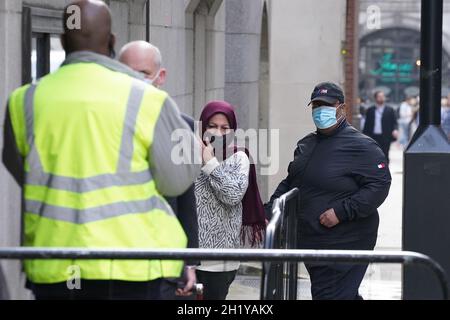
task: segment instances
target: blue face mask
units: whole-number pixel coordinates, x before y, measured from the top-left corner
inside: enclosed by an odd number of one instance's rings
[[[314,109],[313,108],[312,114],[313,120],[315,124],[318,129],[327,129],[335,125],[338,121],[336,117],[337,108],[328,106],[321,106]]]

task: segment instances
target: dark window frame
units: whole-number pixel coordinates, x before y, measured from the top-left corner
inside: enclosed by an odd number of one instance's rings
[[[36,78],[42,77],[50,72],[50,39],[52,35],[59,35],[63,33],[63,27],[62,22],[63,10],[59,10],[36,7],[24,6],[22,12],[22,84],[26,84],[32,82],[32,65],[31,61],[32,51],[33,50],[32,45],[33,38],[36,38],[36,50],[37,54],[36,69]]]
[[[369,59],[370,54],[375,50],[382,50],[390,47],[395,53],[395,55],[391,62],[399,64],[403,63],[407,60],[400,54],[406,52],[400,50],[414,50],[418,60],[420,57],[420,31],[402,27],[395,27],[378,30],[363,37],[360,41],[360,63],[366,66],[373,60]],[[378,85],[387,86],[392,89],[390,97],[394,103],[399,103],[405,98],[403,90],[409,85],[397,81],[402,77],[397,70],[395,75],[391,84],[387,82],[383,84],[379,83]],[[375,83],[382,77],[368,74],[366,70],[362,70],[359,66],[359,90],[364,97],[371,99],[372,95],[371,92],[367,92],[367,83]],[[450,63],[450,54],[443,50],[443,66],[442,83],[443,87],[450,86],[450,72],[445,66]],[[414,66],[414,69],[410,76],[411,82],[410,86],[414,86],[419,87],[420,77],[419,66]],[[391,46],[386,44],[391,41]]]

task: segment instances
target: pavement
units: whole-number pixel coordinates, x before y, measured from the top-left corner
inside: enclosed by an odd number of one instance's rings
[[[391,147],[390,154],[390,169],[392,177],[392,182],[390,192],[386,200],[379,209],[380,223],[377,244],[375,250],[401,250],[402,225],[403,159],[403,152],[400,146],[394,143]],[[370,264],[360,288],[360,294],[367,300],[401,300],[401,271],[402,269],[400,264]],[[227,299],[232,300],[259,300],[261,263],[242,263],[235,280],[231,286]],[[311,298],[309,277],[303,265],[304,264],[300,264],[298,287],[298,296],[300,300],[310,300]]]

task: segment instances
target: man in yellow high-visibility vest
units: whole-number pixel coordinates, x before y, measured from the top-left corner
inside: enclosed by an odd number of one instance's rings
[[[67,55],[65,62],[55,73],[45,76],[36,83],[24,86],[14,91],[9,98],[5,123],[3,163],[23,189],[25,246],[34,247],[139,248],[186,248],[187,239],[181,225],[163,197],[181,195],[192,183],[200,171],[200,145],[182,118],[176,105],[166,93],[138,80],[141,76],[112,58],[115,39],[111,32],[111,15],[107,6],[99,0],[81,0],[69,4],[79,7],[81,14],[81,28],[70,28],[64,23],[65,33],[62,37],[62,43]],[[108,298],[161,299],[167,296],[164,292],[175,291],[175,287],[168,287],[164,279],[181,276],[183,261],[55,260],[26,260],[25,266],[28,282],[37,299],[99,299]],[[183,143],[182,153],[173,152],[181,143],[171,136],[177,130],[182,130],[189,144]],[[73,274],[79,275],[81,288],[70,281]],[[66,9],[64,22],[71,17]]]

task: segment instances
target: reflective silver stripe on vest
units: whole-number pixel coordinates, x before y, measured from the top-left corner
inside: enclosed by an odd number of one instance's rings
[[[27,159],[30,167],[30,171],[26,176],[26,184],[31,185],[49,187],[55,189],[75,192],[80,193],[88,192],[115,186],[124,186],[148,183],[153,179],[149,170],[138,172],[131,172],[131,166],[133,154],[133,143],[138,112],[140,108],[145,90],[145,84],[138,80],[133,80],[127,104],[120,149],[116,174],[106,174],[85,178],[77,178],[61,176],[47,173],[44,172],[34,141],[34,98],[36,87],[33,83],[25,94],[25,115],[27,127],[27,139],[30,147],[30,151]]]
[[[118,172],[130,172],[133,154],[134,138],[138,112],[144,95],[145,89],[145,85],[143,82],[134,80],[128,100],[122,137],[119,160],[118,165]]]
[[[105,174],[84,178],[76,178],[44,173],[34,141],[34,100],[36,85],[30,86],[25,95],[25,118],[27,129],[27,140],[31,149],[27,158],[30,168],[30,172],[26,174],[26,184],[30,185],[47,187],[57,190],[62,190],[80,193],[89,192],[115,186],[128,186],[148,183],[153,180],[150,171],[131,172],[131,166],[134,149],[133,145],[137,118],[145,91],[146,85],[138,80],[133,80],[127,104],[116,173],[112,174]],[[56,206],[33,200],[25,200],[25,210],[29,213],[37,214],[43,217],[80,224],[106,219],[128,214],[145,213],[154,209],[160,209],[173,216],[173,212],[166,202],[158,196],[154,196],[146,200],[134,201],[124,201],[80,210],[61,206]]]
[[[26,185],[43,186],[48,186],[54,189],[80,193],[88,192],[116,186],[129,186],[143,184],[152,181],[152,176],[149,170],[143,170],[145,171],[113,174],[106,174],[85,178],[78,179],[74,178],[55,175],[52,175],[45,173],[33,171],[27,174],[26,179]]]
[[[25,120],[27,131],[26,129],[27,137],[27,141],[30,146],[30,148],[33,142],[34,130],[34,97],[36,89],[36,84],[32,83],[26,91],[24,99],[25,111]]]
[[[32,83],[26,91],[24,99],[25,111],[26,134],[27,138],[27,142],[29,146],[29,152],[27,158],[28,163],[31,169],[38,170],[42,170],[42,165],[34,143],[34,99],[36,88],[36,84]]]
[[[26,212],[39,215],[43,217],[79,224],[83,224],[116,217],[123,215],[130,214],[146,213],[154,209],[160,209],[174,217],[174,215],[172,211],[164,200],[157,196],[154,196],[146,200],[123,202],[119,202],[101,206],[84,209],[77,209],[58,206],[49,205],[41,202],[30,200],[25,201]]]

